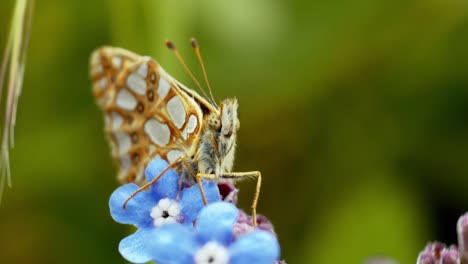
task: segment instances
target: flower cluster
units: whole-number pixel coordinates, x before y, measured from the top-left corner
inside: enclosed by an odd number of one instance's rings
[[[154,261],[160,264],[169,263],[194,263],[199,264],[206,263],[217,264],[237,263],[260,263],[271,264],[278,260],[280,249],[272,224],[263,216],[259,216],[255,227],[251,221],[251,217],[235,207],[238,190],[231,184],[226,182],[218,185],[212,182],[202,181],[204,192],[208,205],[204,206],[203,200],[198,186],[181,187],[179,176],[174,170],[168,169],[155,184],[149,187],[147,191],[142,191],[129,201],[125,209],[123,207],[125,200],[139,188],[134,184],[127,184],[120,187],[112,194],[109,202],[111,214],[114,220],[120,223],[133,225],[137,227],[137,231],[121,241],[119,247],[120,254],[130,262],[139,263]],[[148,182],[158,176],[168,165],[163,159],[155,159],[148,164],[145,173]]]
[[[468,212],[466,214],[460,217],[458,221],[457,227],[458,239],[459,243],[458,247],[454,245],[448,247],[444,244],[438,242],[434,242],[427,245],[424,250],[420,253],[417,260],[417,264],[464,264],[468,263]]]

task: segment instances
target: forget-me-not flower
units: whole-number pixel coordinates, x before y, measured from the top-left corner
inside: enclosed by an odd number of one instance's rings
[[[147,237],[146,246],[148,253],[155,262],[161,264],[169,263],[222,264],[244,264],[242,263],[272,264],[278,259],[280,252],[279,244],[275,236],[270,232],[262,230],[256,230],[238,237],[234,235],[234,224],[237,220],[239,215],[239,211],[233,204],[224,202],[218,202],[209,204],[201,210],[195,224],[195,229],[188,228],[180,224],[175,224],[165,225],[156,230],[150,232]]]
[[[151,260],[147,247],[147,241],[161,227],[170,223],[179,223],[193,229],[193,222],[196,218],[201,208],[204,206],[200,191],[197,185],[179,190],[179,176],[174,170],[169,169],[156,183],[149,187],[149,191],[143,191],[139,193],[128,202],[125,210],[123,207],[125,200],[135,191],[140,187],[132,183],[121,186],[112,193],[109,203],[111,214],[114,220],[120,223],[135,225],[138,229],[135,233],[123,239],[120,243],[119,248],[120,252],[127,260],[138,263],[146,262]],[[149,182],[157,176],[168,166],[167,162],[161,159],[154,159],[148,165],[145,171],[146,179]],[[203,182],[204,193],[208,203],[219,201],[220,197],[219,190],[214,182]]]

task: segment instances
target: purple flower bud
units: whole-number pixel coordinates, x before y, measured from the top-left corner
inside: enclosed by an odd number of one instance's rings
[[[435,241],[436,242],[429,243],[421,253],[428,252],[426,253],[431,253],[437,260],[440,258],[440,254],[443,249],[447,246],[443,243]]]
[[[244,212],[243,210],[239,210],[238,219],[237,218],[237,223],[242,223],[251,224],[251,217]]]
[[[436,264],[437,259],[436,258],[432,253],[425,251],[424,251],[420,253],[418,257],[417,264]]]
[[[236,222],[234,225],[234,233],[236,237],[237,237],[244,234],[249,233],[255,230],[263,230],[269,232],[275,236],[276,236],[273,225],[272,224],[265,216],[261,215],[257,215],[257,225],[254,227],[252,223],[252,217],[247,214],[243,211],[239,209],[238,217]]]
[[[457,226],[458,240],[461,263],[466,264],[468,263],[468,213],[466,213],[460,217],[458,221]]]
[[[254,229],[250,224],[246,223],[240,223],[238,222],[233,225],[233,231],[235,238],[237,238],[245,234],[252,232]]]
[[[454,246],[451,246],[453,247],[443,249],[440,253],[440,264],[458,264],[460,263],[459,258],[459,253],[458,249]]]
[[[236,188],[235,187],[233,183],[226,181],[224,182],[222,182],[218,183],[218,188],[221,196],[221,200],[227,202],[229,202],[233,204],[237,204],[239,190]]]
[[[275,235],[276,235],[274,229],[274,228],[272,224],[265,216],[261,215],[257,215],[257,225],[258,229],[264,230],[269,232]]]

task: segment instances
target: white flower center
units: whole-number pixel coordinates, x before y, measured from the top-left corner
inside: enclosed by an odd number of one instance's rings
[[[194,259],[196,264],[228,264],[229,262],[229,254],[227,249],[223,246],[217,243],[212,241],[207,243],[195,253]]]
[[[159,201],[157,205],[153,207],[150,214],[153,219],[153,223],[156,228],[164,224],[174,223],[181,219],[180,210],[180,204],[176,201],[168,198],[164,198]]]

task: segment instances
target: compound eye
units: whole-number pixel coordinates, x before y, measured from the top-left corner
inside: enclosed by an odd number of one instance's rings
[[[233,132],[232,128],[231,130],[230,128],[229,131],[225,134],[223,135],[227,138],[230,138],[232,136]]]

